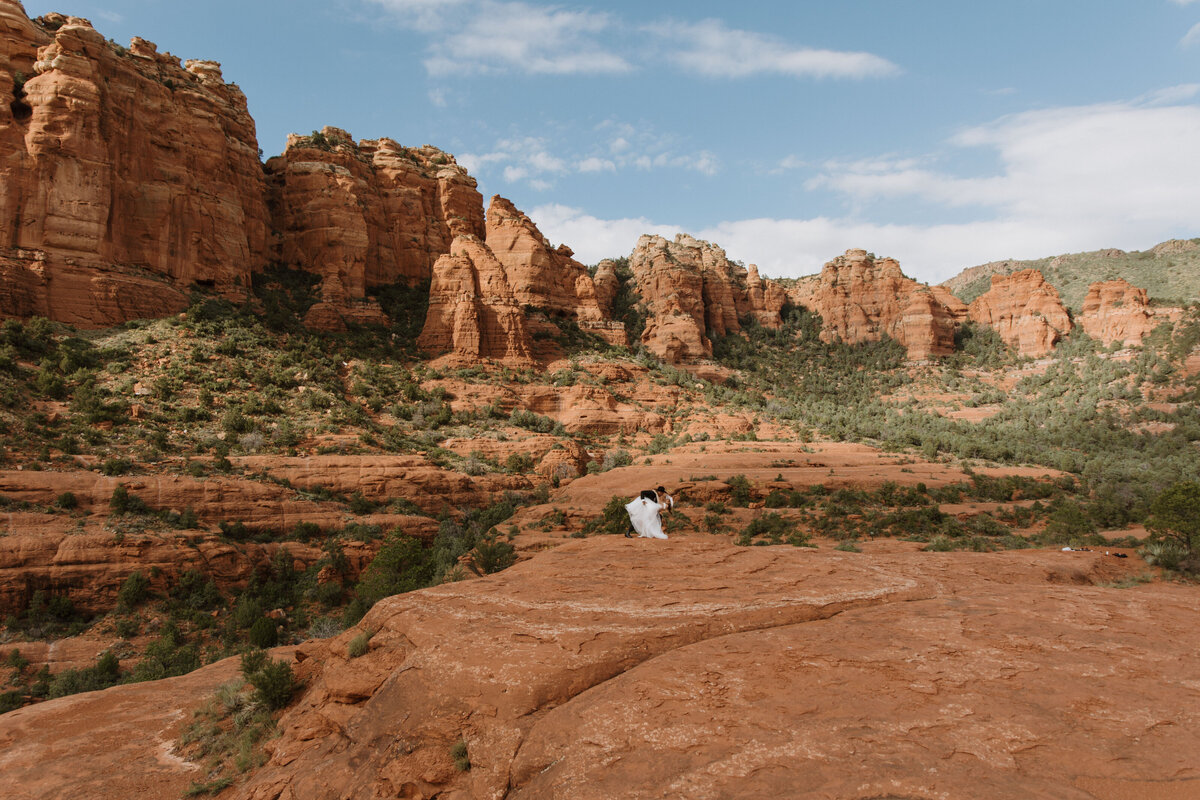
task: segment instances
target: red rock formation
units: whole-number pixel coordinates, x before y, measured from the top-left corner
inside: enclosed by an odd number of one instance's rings
[[[1182,309],[1174,308],[1157,310],[1150,307],[1146,291],[1133,286],[1123,279],[1091,283],[1082,307],[1079,323],[1087,334],[1107,345],[1117,341],[1129,346],[1139,346],[1146,336],[1162,322],[1177,319],[1182,313]]]
[[[449,252],[452,239],[458,235],[484,235],[482,201],[474,180],[450,156],[433,147],[406,148],[389,139],[354,141],[349,133],[329,126],[310,136],[290,135],[284,154],[268,160],[269,204],[274,228],[279,231],[277,260],[285,265],[320,275],[322,300],[305,321],[311,327],[340,328],[342,316],[357,322],[384,321],[377,307],[363,303],[367,288],[403,280],[414,284],[431,278],[435,260]]]
[[[851,249],[825,265],[819,278],[802,281],[788,292],[791,300],[820,314],[823,320],[822,338],[827,341],[841,340],[848,342],[878,341],[886,334],[906,347],[909,359],[920,360],[953,353],[955,325],[964,315],[965,307],[946,291],[925,286],[905,276],[894,258],[877,259],[862,249]]]
[[[723,249],[685,234],[678,234],[672,243],[661,236],[641,236],[629,260],[638,289],[649,315],[641,340],[648,350],[671,363],[686,364],[712,357],[712,344],[707,335],[709,331],[719,336],[741,332],[740,319],[751,316],[767,327],[778,327],[781,323],[779,312],[786,299],[779,287],[759,278],[756,266],[752,273],[728,260]]]
[[[990,290],[969,304],[970,320],[994,328],[1009,346],[1015,347],[1022,356],[1042,356],[1050,352],[1054,346],[1072,327],[1071,319],[1056,289],[1045,281],[1039,270],[1027,269],[1008,275],[993,275]]]
[[[508,364],[523,365],[532,363],[532,342],[525,323],[524,309],[512,290],[504,267],[485,244],[474,236],[464,235],[454,239],[450,253],[439,258],[434,266],[429,306],[424,327],[418,341],[418,347],[432,354],[450,353],[455,360],[470,363],[483,359],[492,359]]]
[[[240,798],[522,797],[1004,797],[1188,797],[1194,787],[1193,755],[1200,746],[1200,719],[1194,711],[1194,604],[1188,594],[1158,583],[1139,587],[1137,601],[1094,585],[1144,568],[1096,553],[838,553],[829,549],[737,548],[700,533],[661,543],[604,536],[572,541],[496,575],[386,598],[355,628],[333,639],[306,641],[291,662],[304,686],[267,745],[268,762],[226,792]],[[0,763],[11,798],[72,795],[106,800],[138,795],[172,798],[206,774],[180,757],[166,757],[179,720],[237,673],[233,658],[180,678],[56,699],[0,716]],[[373,632],[367,653],[350,659],[348,643],[366,629]],[[457,770],[450,750],[460,738],[466,744],[472,769]],[[1106,647],[1094,646],[1101,627]]]
[[[108,325],[130,318],[177,310],[185,303],[181,290],[192,284],[207,285],[233,297],[243,295],[252,269],[265,262],[267,218],[254,126],[239,88],[222,80],[219,65],[206,61],[181,61],[136,38],[128,50],[110,45],[86,20],[54,14],[30,24],[18,2],[0,0],[0,22],[7,58],[0,58],[0,197],[0,315],[26,315],[31,312],[80,325]],[[17,92],[16,72],[26,79]]]
[[[486,217],[486,243],[498,261],[504,265],[509,284],[518,302],[525,306],[539,308],[556,317],[573,319],[583,329],[595,333],[614,345],[627,345],[623,324],[611,321],[611,314],[601,310],[598,289],[586,267],[572,258],[573,252],[565,244],[553,249],[534,223],[508,200],[497,195],[492,198]],[[611,307],[610,287],[606,285],[603,291]],[[611,289],[613,296],[616,290],[614,285]]]

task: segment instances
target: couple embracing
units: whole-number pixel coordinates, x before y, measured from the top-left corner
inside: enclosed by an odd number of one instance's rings
[[[625,533],[626,538],[631,538],[634,533],[643,538],[668,539],[667,535],[662,531],[661,512],[673,510],[674,498],[669,495],[662,485],[655,490],[643,490],[640,495],[625,506],[629,516],[631,525],[630,530]]]

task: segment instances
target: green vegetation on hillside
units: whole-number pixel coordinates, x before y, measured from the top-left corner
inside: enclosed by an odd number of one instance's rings
[[[943,283],[963,302],[969,303],[990,288],[992,274],[1008,274],[1025,269],[1037,269],[1059,292],[1066,306],[1078,314],[1091,283],[1122,278],[1137,287],[1145,289],[1153,302],[1163,305],[1182,305],[1200,298],[1200,239],[1185,240],[1174,247],[1165,244],[1146,251],[1103,250],[1022,261],[1005,261],[974,268]]]

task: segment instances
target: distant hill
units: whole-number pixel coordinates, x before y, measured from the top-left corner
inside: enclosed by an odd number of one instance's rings
[[[993,262],[969,268],[942,284],[967,304],[986,291],[994,274],[1008,274],[1024,269],[1039,269],[1048,282],[1058,289],[1065,303],[1074,311],[1079,312],[1089,285],[1096,281],[1123,278],[1134,285],[1145,289],[1153,301],[1167,305],[1179,304],[1200,298],[1200,238],[1163,242],[1146,251],[1125,252],[1116,248],[1030,260],[1009,260]]]

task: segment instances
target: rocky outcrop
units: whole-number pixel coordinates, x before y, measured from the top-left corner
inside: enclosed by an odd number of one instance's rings
[[[1085,298],[1078,323],[1089,336],[1107,345],[1117,342],[1130,346],[1140,345],[1146,336],[1162,322],[1177,319],[1182,313],[1181,309],[1175,308],[1154,309],[1150,306],[1146,291],[1132,285],[1123,279],[1092,283]]]
[[[969,304],[969,316],[971,320],[995,329],[1008,346],[1016,348],[1020,355],[1036,357],[1048,354],[1057,342],[1072,329],[1072,321],[1055,288],[1046,281],[1038,270],[1026,269],[1007,275],[992,275],[990,290]]]
[[[818,278],[803,281],[788,292],[792,302],[809,308],[823,317],[822,338],[826,341],[842,341],[853,343],[879,340],[888,335],[906,347],[909,360],[921,360],[952,353],[954,348],[954,329],[965,315],[966,307],[943,288],[926,286],[904,275],[897,261],[889,258],[879,259],[861,249],[851,249],[826,264]]]
[[[431,279],[434,262],[448,251],[455,235],[484,236],[482,202],[474,180],[449,155],[433,147],[406,148],[389,139],[365,140],[356,144],[348,132],[328,126],[308,136],[290,135],[284,154],[267,160],[268,198],[273,228],[279,232],[274,258],[285,266],[318,274],[322,301],[305,320],[310,327],[339,328],[342,316],[356,322],[383,321],[382,313],[365,301],[367,288],[402,281],[414,284]]]
[[[543,311],[553,317],[573,320],[583,329],[594,333],[614,345],[627,345],[623,324],[611,321],[611,303],[617,289],[606,284],[600,291],[585,266],[572,258],[574,252],[564,244],[554,249],[528,216],[519,211],[510,201],[497,195],[492,198],[486,216],[486,244],[504,268],[509,284],[519,304]],[[608,311],[601,309],[601,297],[605,298]]]
[[[463,581],[382,599],[357,627],[330,640],[307,640],[289,660],[303,686],[267,744],[268,761],[226,792],[240,798],[521,797],[792,797],[898,797],[1191,797],[1200,725],[1192,700],[1197,679],[1191,596],[1157,582],[1137,588],[1137,599],[1094,585],[1145,569],[1096,552],[864,553],[734,546],[701,533],[660,543],[606,536],[571,541],[482,580]],[[0,761],[8,796],[22,800],[63,794],[107,800],[139,794],[175,797],[206,774],[180,756],[167,757],[180,720],[237,673],[232,658],[185,676],[52,700],[0,716]],[[347,647],[363,630],[373,633],[366,653],[351,659]],[[452,747],[463,741],[472,768],[456,769]]]
[[[188,285],[208,286],[231,297],[243,296],[252,270],[266,262],[267,216],[255,131],[242,91],[223,80],[218,63],[207,61],[181,61],[138,38],[126,49],[111,44],[84,19],[52,14],[30,23],[18,2],[0,0],[0,29],[6,45],[0,64],[0,231],[0,315],[40,314],[84,326],[110,325],[135,316],[159,315],[182,307]]]
[[[417,346],[432,355],[449,354],[456,362],[473,363],[486,358],[513,365],[532,364],[532,340],[526,324],[524,308],[513,291],[504,267],[484,242],[470,234],[454,239],[450,253],[441,257],[434,265],[427,317]]]
[[[660,236],[642,235],[629,259],[636,285],[647,311],[647,321],[642,337],[642,345],[657,356],[674,364],[687,364],[712,357],[712,343],[708,335],[723,336],[742,331],[741,320],[750,317],[769,327],[778,327],[781,323],[779,312],[787,299],[780,287],[760,279],[756,267],[751,271],[728,260],[722,248],[684,234],[678,234],[672,242]]]

